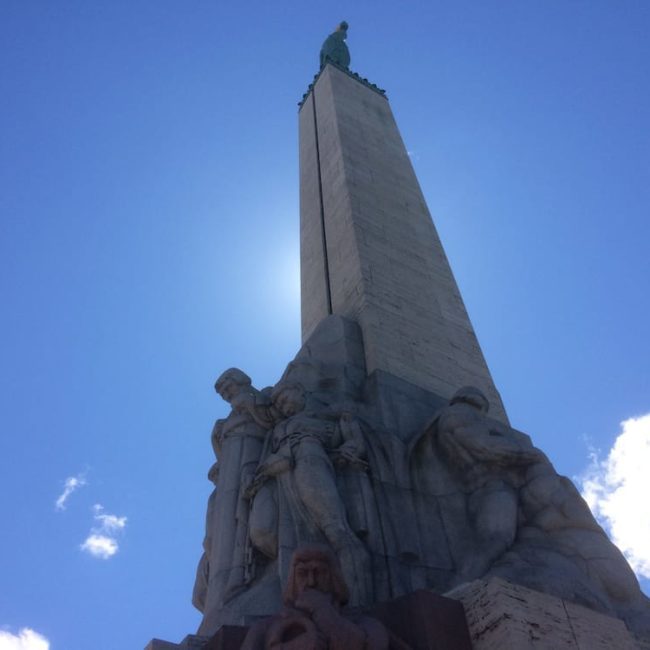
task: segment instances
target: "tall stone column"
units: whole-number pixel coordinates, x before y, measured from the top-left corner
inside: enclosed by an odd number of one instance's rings
[[[347,72],[330,64],[324,67],[300,107],[300,182],[302,335],[304,343],[324,317],[334,313],[358,322],[362,330],[368,375],[380,369],[448,399],[462,385],[474,385],[482,389],[490,401],[494,417],[507,422],[505,410],[486,363],[387,100],[383,93]]]

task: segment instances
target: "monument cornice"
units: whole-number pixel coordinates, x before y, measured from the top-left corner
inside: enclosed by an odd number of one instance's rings
[[[315,85],[327,66],[331,66],[339,70],[362,85],[375,92],[387,100],[386,90],[378,87],[377,85],[370,82],[365,78],[361,77],[358,73],[350,71],[348,68],[338,65],[332,61],[328,61],[313,78],[313,82],[308,86],[308,90],[303,95],[301,101],[297,103],[300,110],[311,93]]]

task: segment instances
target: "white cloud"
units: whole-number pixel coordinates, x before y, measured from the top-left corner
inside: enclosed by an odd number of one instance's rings
[[[124,529],[127,521],[127,517],[117,517],[116,515],[108,514],[103,514],[104,507],[99,504],[95,504],[92,509],[95,513],[95,519],[100,522],[102,530],[109,532],[113,532]]]
[[[119,549],[119,546],[116,535],[123,531],[127,522],[127,517],[123,516],[121,517],[111,514],[106,514],[102,505],[96,504],[92,507],[94,514],[94,518],[98,525],[93,527],[89,535],[80,547],[84,551],[94,557],[101,559],[108,559],[116,554]]]
[[[590,466],[578,479],[582,494],[598,520],[608,531],[613,541],[624,554],[639,577],[650,578],[650,485],[650,414],[635,418],[631,418],[621,423],[621,431],[606,457],[602,461],[598,450],[590,449]]]
[[[82,486],[86,485],[86,480],[84,474],[79,474],[79,475],[66,478],[64,485],[64,489],[60,496],[57,499],[55,503],[55,508],[58,510],[64,510],[66,506],[66,502],[72,493]]]
[[[83,543],[80,548],[94,557],[102,559],[108,559],[117,553],[119,546],[114,538],[99,534],[91,533]]]
[[[19,630],[18,635],[14,635],[4,630],[0,630],[0,650],[49,650],[50,644],[46,638],[33,630],[29,628],[23,628]]]

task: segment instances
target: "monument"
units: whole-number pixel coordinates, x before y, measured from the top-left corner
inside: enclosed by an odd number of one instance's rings
[[[474,648],[565,647],[634,647],[650,636],[650,604],[623,555],[610,541],[571,482],[558,474],[528,435],[511,427],[486,363],[383,90],[351,71],[345,22],[322,45],[319,71],[299,105],[302,347],[274,386],[258,389],[241,369],[223,371],[214,388],[232,406],[229,415],[215,424],[211,441],[216,459],[208,475],[215,487],[208,503],[203,553],[197,571],[193,602],[204,615],[198,633],[179,645],[153,640],[150,650],[184,647],[227,648],[226,630],[251,627],[245,647],[358,647],[324,640],[312,628],[318,597],[285,596],[295,578],[295,557],[305,548],[325,548],[314,562],[334,554],[345,586],[345,597],[328,601],[327,616],[355,638],[362,632],[383,640],[363,647],[388,647],[382,626],[362,614],[373,611],[390,628],[390,604],[429,594],[436,604],[407,606],[404,611],[423,610],[425,619],[452,597],[463,602]],[[268,630],[284,628],[283,607],[297,613],[303,641],[284,646]],[[401,636],[405,647],[432,647]],[[344,599],[357,618],[341,609]]]

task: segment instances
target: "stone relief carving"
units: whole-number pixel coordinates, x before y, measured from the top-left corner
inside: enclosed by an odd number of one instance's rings
[[[244,589],[249,580],[247,573],[247,545],[249,509],[244,493],[252,480],[260,459],[267,429],[271,422],[269,390],[259,391],[252,386],[250,378],[240,370],[232,368],[223,372],[215,384],[215,390],[233,408],[227,418],[216,421],[210,440],[218,462],[210,469],[209,477],[216,485],[209,501],[204,542],[204,553],[200,561],[192,602],[204,613],[218,609],[237,592]]]
[[[322,322],[275,387],[257,391],[244,372],[231,368],[217,380],[217,392],[230,404],[232,411],[215,425],[211,439],[217,460],[209,475],[217,485],[209,500],[203,554],[198,567],[193,602],[205,614],[199,634],[211,634],[222,624],[245,624],[278,611],[282,586],[290,579],[293,551],[305,544],[322,544],[338,556],[352,605],[367,606],[424,588],[441,594],[467,581],[492,575],[572,600],[624,619],[633,630],[650,632],[650,607],[624,557],[609,540],[570,481],[558,475],[550,462],[525,434],[489,417],[486,397],[475,387],[463,387],[447,401],[386,374],[366,378],[362,344],[354,324],[334,315]]]
[[[251,519],[250,536],[252,543],[266,555],[279,547],[294,548],[298,543],[312,541],[327,541],[336,552],[345,571],[352,595],[351,602],[356,605],[369,603],[371,599],[370,570],[368,554],[363,544],[350,528],[342,497],[337,487],[335,465],[362,464],[363,440],[359,441],[352,416],[323,410],[316,412],[306,410],[305,390],[300,384],[281,382],[274,388],[271,398],[277,416],[275,427],[268,434],[266,453],[262,457],[246,495],[253,500],[254,508],[258,489],[271,479],[275,481],[278,504],[282,514],[275,533],[264,526],[257,527],[256,518]]]
[[[342,609],[349,601],[349,591],[335,555],[329,547],[314,545],[301,545],[293,554],[286,587],[283,594],[284,606],[278,614],[262,620],[252,626],[242,646],[242,650],[327,650],[389,650],[389,633],[380,622],[367,616],[349,614]]]
[[[517,532],[518,508],[518,491],[523,481],[526,467],[544,458],[540,451],[533,447],[528,437],[496,421],[490,421],[485,416],[489,409],[488,401],[482,392],[474,387],[463,387],[456,392],[447,406],[438,413],[423,435],[436,435],[439,450],[466,497],[465,512],[475,545],[465,557],[457,558],[456,569],[458,580],[467,581],[481,577],[488,569],[513,543]]]

